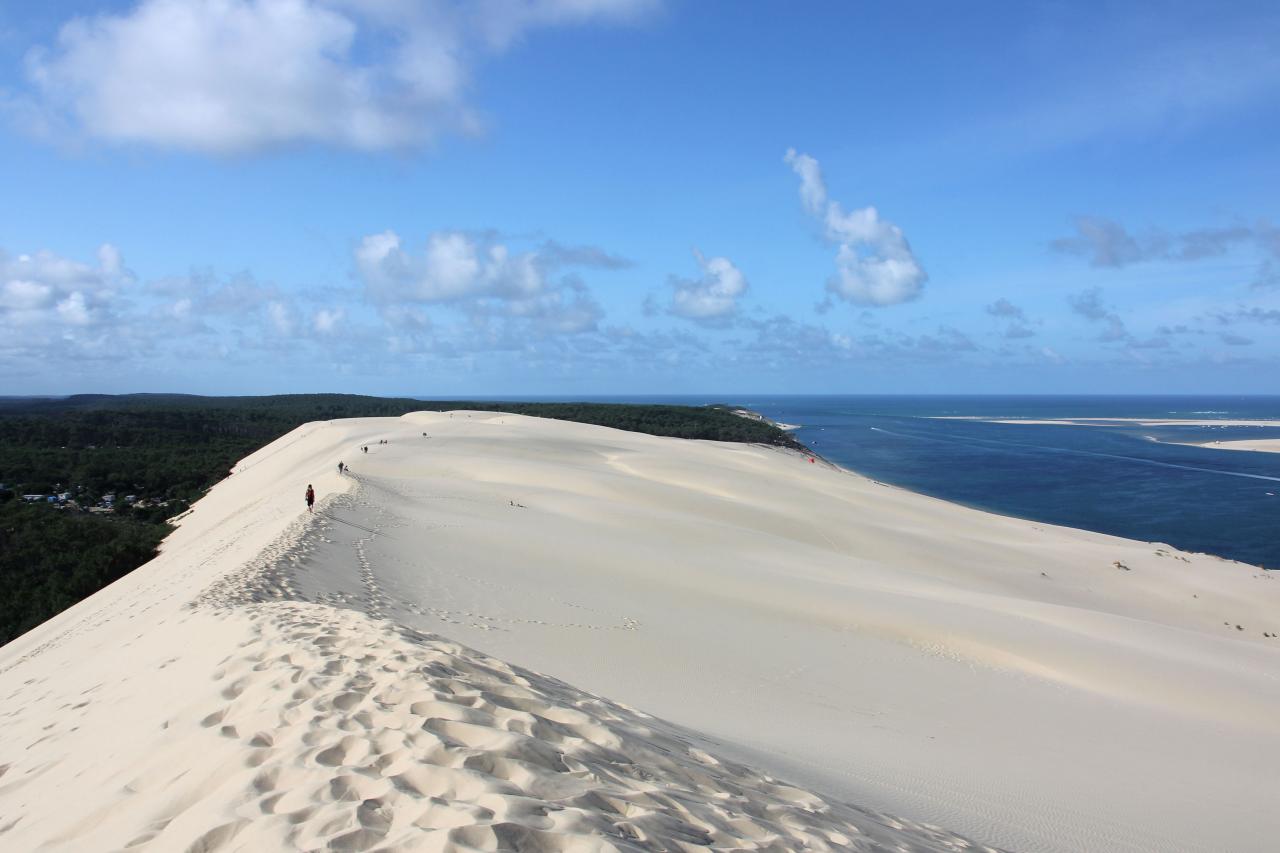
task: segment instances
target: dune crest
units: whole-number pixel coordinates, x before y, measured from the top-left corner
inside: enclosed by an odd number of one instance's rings
[[[841,803],[711,753],[678,726],[381,616],[375,595],[355,607],[303,601],[296,578],[317,549],[331,543],[332,507],[356,481],[322,473],[335,439],[367,441],[368,425],[350,421],[333,427],[310,425],[249,457],[184,522],[156,560],[0,651],[0,845],[7,849],[298,850],[954,850],[987,849],[941,829]],[[293,495],[257,489],[299,464],[310,458],[322,500],[314,516],[291,509]],[[358,553],[353,572],[373,576],[367,560]]]

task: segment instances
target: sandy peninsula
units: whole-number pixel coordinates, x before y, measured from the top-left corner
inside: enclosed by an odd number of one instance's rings
[[[1229,440],[1205,442],[1199,445],[1216,449],[1249,451],[1258,452],[1280,452],[1280,439],[1245,439],[1243,440]]]
[[[976,420],[990,423],[1036,425],[1107,426],[1123,425],[1154,426],[1239,427],[1258,427],[1271,428],[1280,427],[1280,421],[1270,420],[1212,420],[1178,419],[1104,418],[1041,419],[996,419],[972,416],[936,416],[931,419],[962,420]],[[1262,452],[1280,452],[1280,438],[1265,438],[1261,439],[1244,439],[1178,442],[1160,439],[1161,443],[1182,444],[1217,449]]]
[[[1145,426],[1235,426],[1280,427],[1280,421],[1259,419],[1251,420],[1223,419],[1164,419],[1087,417],[1077,418],[1047,419],[1012,418],[991,418],[983,416],[931,416],[930,419],[954,420],[973,420],[985,422],[1005,424],[1099,426],[1126,424]]]
[[[19,850],[495,850],[800,849],[821,850],[1269,850],[1280,831],[1273,784],[1280,761],[1280,584],[1258,568],[1161,546],[990,515],[892,488],[779,449],[662,438],[510,415],[458,412],[308,424],[247,458],[188,515],[154,561],[0,650],[0,848]],[[321,496],[314,515],[301,502],[308,482]]]

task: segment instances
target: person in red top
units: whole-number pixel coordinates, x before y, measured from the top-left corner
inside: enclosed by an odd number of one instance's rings
[[[308,512],[313,512],[312,508],[315,500],[315,494],[312,486],[310,483],[306,489],[305,498],[308,509]]]

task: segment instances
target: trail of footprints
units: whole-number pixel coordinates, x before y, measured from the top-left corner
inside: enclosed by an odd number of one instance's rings
[[[592,621],[561,622],[510,616],[495,616],[466,609],[394,600],[380,587],[368,546],[379,537],[407,525],[404,521],[369,498],[364,482],[359,482],[354,492],[332,496],[317,504],[315,515],[304,516],[292,524],[285,534],[239,571],[227,576],[199,598],[196,605],[223,605],[284,600],[311,601],[364,611],[375,619],[393,618],[400,613],[485,631],[507,631],[511,626],[524,625],[591,630],[638,631],[642,624],[634,617],[620,616],[616,622]],[[335,511],[346,515],[356,510],[372,532],[357,536],[352,543],[356,573],[362,589],[357,594],[331,590],[311,597],[301,590],[297,572],[305,571],[308,561],[320,548],[334,544],[339,529],[354,522],[333,521]],[[469,583],[488,584],[483,578],[467,577]],[[432,571],[456,574],[445,567],[433,567]],[[379,559],[401,560],[391,554],[382,554]]]
[[[235,820],[211,830],[199,849],[211,850],[253,825],[254,837],[271,838],[300,850],[683,850],[697,848],[748,850],[979,850],[951,834],[832,802],[702,751],[678,730],[646,715],[427,634],[372,620],[358,613],[305,603],[253,604],[257,636],[216,671],[225,702],[202,719],[200,724],[245,745],[245,766]],[[151,827],[136,839],[135,847],[165,838],[163,828]]]
[[[712,757],[676,728],[647,715],[382,617],[395,609],[379,585],[367,550],[378,532],[356,540],[355,553],[362,588],[358,602],[302,602],[294,578],[330,527],[322,518],[303,518],[254,561],[210,588],[193,606],[246,609],[253,617],[256,635],[215,671],[222,701],[199,724],[244,746],[235,819],[206,832],[191,849],[213,851],[237,839],[304,850],[468,850],[607,851],[720,849],[747,850],[987,850],[936,828],[831,802],[741,765]],[[163,820],[137,835],[129,849],[171,846]],[[361,498],[359,492],[317,506],[319,513]],[[380,532],[389,519],[381,517],[369,527]]]

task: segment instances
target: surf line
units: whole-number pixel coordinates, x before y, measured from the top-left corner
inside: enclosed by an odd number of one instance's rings
[[[1148,459],[1092,451],[1024,444],[1015,442],[1003,442],[973,438],[960,439],[956,438],[939,438],[899,432],[871,426],[870,429],[891,435],[926,441],[968,445],[974,447],[993,447],[1015,452],[1029,453],[1035,451],[1096,457],[1126,461],[1160,467],[1276,482],[1280,482],[1280,477],[1191,466]]]

